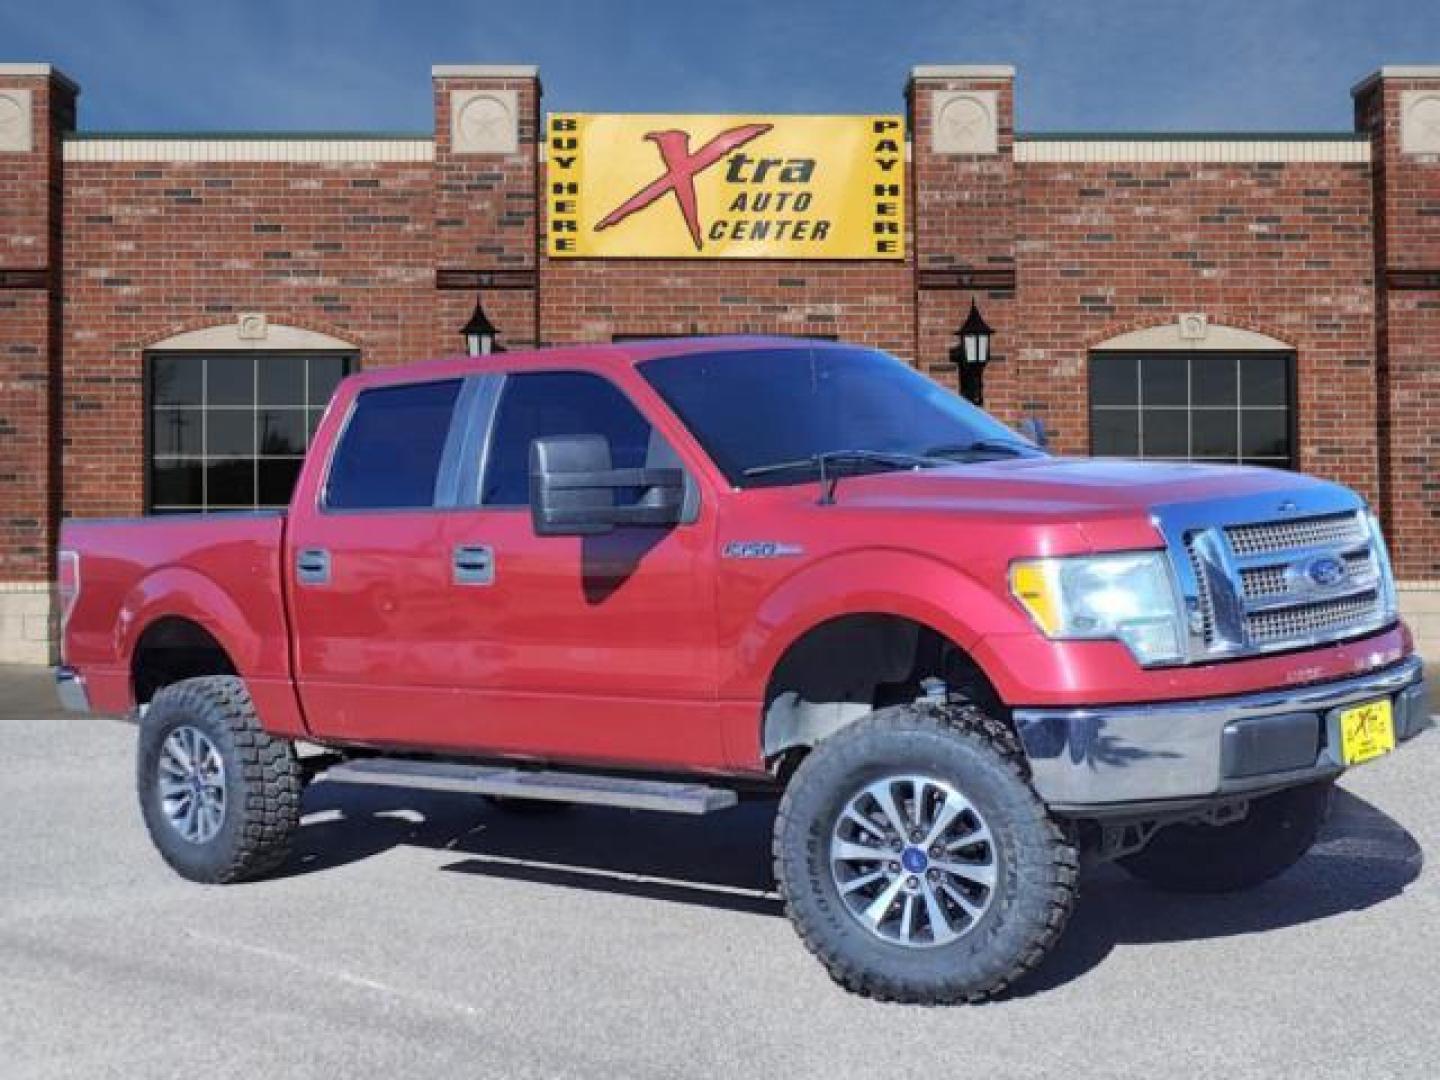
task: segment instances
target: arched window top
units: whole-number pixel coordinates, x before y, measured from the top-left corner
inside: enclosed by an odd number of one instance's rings
[[[1091,346],[1093,351],[1141,351],[1150,352],[1173,351],[1211,351],[1220,352],[1279,351],[1294,352],[1296,347],[1263,333],[1222,324],[1210,323],[1206,326],[1204,336],[1198,338],[1182,337],[1180,320],[1128,332]]]
[[[147,345],[146,351],[166,352],[189,351],[203,352],[250,351],[281,352],[335,350],[357,351],[358,345],[322,332],[278,323],[263,324],[262,332],[241,333],[246,323],[242,320],[184,332]]]

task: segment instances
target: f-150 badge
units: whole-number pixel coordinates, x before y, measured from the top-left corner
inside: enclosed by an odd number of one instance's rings
[[[765,559],[800,556],[804,551],[802,546],[772,541],[730,541],[724,547],[722,553],[724,558],[745,559]]]

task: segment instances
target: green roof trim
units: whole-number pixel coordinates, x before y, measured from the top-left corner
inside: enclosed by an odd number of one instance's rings
[[[1262,132],[1250,131],[1230,132],[1208,131],[1197,132],[1117,131],[1113,132],[1085,131],[1081,132],[1016,132],[1016,141],[1039,142],[1082,141],[1198,142],[1232,141],[1237,142],[1307,142],[1330,141],[1361,142],[1370,141],[1367,133],[1345,132]]]
[[[194,141],[297,141],[315,140],[338,141],[386,141],[390,140],[433,141],[433,134],[426,132],[403,132],[288,131],[215,131],[193,132],[171,131],[74,131],[63,134],[66,141],[135,140]]]

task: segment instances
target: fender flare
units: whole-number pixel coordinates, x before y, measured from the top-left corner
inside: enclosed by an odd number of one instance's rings
[[[135,650],[147,629],[163,618],[181,618],[199,625],[219,643],[242,678],[256,671],[261,662],[263,635],[224,589],[213,580],[194,570],[176,566],[166,566],[149,573],[133,586],[121,603],[116,622],[114,654],[128,672],[133,667]]]
[[[1019,609],[951,563],[906,549],[874,548],[834,555],[809,564],[783,581],[765,597],[749,625],[737,640],[735,665],[721,692],[725,698],[762,701],[776,667],[791,647],[813,628],[837,617],[860,614],[895,615],[924,625],[970,653],[983,635],[1017,629],[1023,617]]]

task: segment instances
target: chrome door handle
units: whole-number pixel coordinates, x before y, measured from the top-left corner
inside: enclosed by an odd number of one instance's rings
[[[454,548],[452,560],[452,579],[455,584],[476,585],[488,585],[493,582],[495,567],[493,549],[486,545],[461,545]]]
[[[296,575],[299,582],[306,584],[328,584],[330,580],[331,558],[327,549],[305,549],[298,552],[296,560]]]

